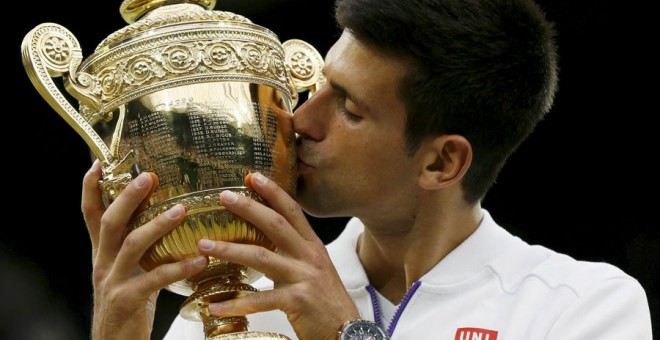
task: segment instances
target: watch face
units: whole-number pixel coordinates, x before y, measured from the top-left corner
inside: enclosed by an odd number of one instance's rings
[[[359,320],[353,322],[346,326],[341,334],[340,340],[379,340],[388,339],[387,335],[384,332],[378,325],[372,322],[364,320]]]

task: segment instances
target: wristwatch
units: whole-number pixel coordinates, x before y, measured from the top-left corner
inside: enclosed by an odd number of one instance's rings
[[[345,323],[339,333],[339,340],[389,340],[390,338],[380,326],[374,322],[371,321],[358,319],[358,320],[349,321]]]

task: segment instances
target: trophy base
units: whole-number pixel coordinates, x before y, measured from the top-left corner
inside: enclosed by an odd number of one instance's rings
[[[206,339],[209,340],[229,340],[242,339],[265,340],[272,340],[281,339],[290,340],[290,338],[286,336],[277,333],[265,332],[250,331],[246,332],[242,332],[226,334],[220,334]]]

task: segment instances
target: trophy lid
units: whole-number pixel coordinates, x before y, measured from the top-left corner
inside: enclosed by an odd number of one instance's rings
[[[283,45],[272,31],[253,23],[245,17],[228,12],[210,10],[215,4],[216,0],[124,0],[120,7],[121,15],[129,25],[113,33],[100,43],[93,54],[83,61],[77,71],[78,77],[85,80],[86,87],[81,94],[90,100],[81,101],[81,113],[86,116],[108,113],[124,103],[144,95],[166,88],[195,83],[223,81],[245,82],[268,85],[278,90],[293,104],[297,101],[297,89],[286,65]],[[91,108],[87,103],[96,103]]]
[[[113,33],[100,43],[96,49],[97,51],[110,48],[118,42],[125,38],[147,31],[170,25],[180,25],[184,23],[189,23],[201,21],[209,21],[228,24],[237,23],[242,23],[253,24],[250,20],[240,15],[229,12],[217,11],[212,10],[216,3],[216,0],[124,0],[120,7],[120,13],[122,17],[129,25]],[[275,34],[263,27],[252,24],[258,29],[261,29],[273,35]]]

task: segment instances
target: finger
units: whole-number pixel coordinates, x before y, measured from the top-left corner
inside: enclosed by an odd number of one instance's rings
[[[271,208],[282,215],[298,232],[305,240],[312,241],[321,241],[311,227],[298,203],[275,182],[270,180],[262,174],[257,172],[253,174],[250,178],[251,185],[258,194],[266,201]]]
[[[288,303],[288,298],[285,298],[281,290],[272,290],[256,292],[252,293],[240,298],[232,299],[217,303],[213,303],[209,304],[209,312],[215,316],[218,317],[241,316],[261,312],[270,311],[280,309],[284,309],[284,304]]]
[[[150,175],[152,179],[152,183],[150,191],[140,204],[136,210],[141,211],[147,208],[150,200],[151,196],[157,188],[159,184],[159,177],[154,173],[149,172],[148,174]]]
[[[198,241],[198,247],[202,255],[212,256],[225,261],[236,263],[252,268],[262,273],[274,281],[280,281],[284,275],[295,273],[294,262],[290,260],[286,260],[279,255],[265,248],[260,246],[219,241],[212,241],[205,239]],[[293,279],[289,278],[285,281],[290,281]]]
[[[99,242],[99,234],[102,214],[105,212],[105,207],[102,198],[102,193],[99,185],[99,181],[102,175],[101,171],[100,162],[96,160],[83,178],[83,186],[81,204],[81,208],[84,220],[89,233],[92,245],[93,257],[96,252]]]
[[[178,204],[159,215],[151,221],[137,228],[129,233],[124,240],[121,248],[117,256],[115,267],[119,278],[132,276],[134,270],[145,253],[154,243],[181,223],[185,217],[185,210],[182,204]]]
[[[287,252],[302,255],[300,244],[305,241],[283,216],[279,214],[272,209],[249,198],[235,193],[231,191],[223,191],[220,195],[220,201],[228,210],[250,222],[264,233],[267,238],[271,240],[276,247]]]
[[[127,226],[136,209],[147,196],[151,189],[152,182],[152,177],[147,173],[142,173],[132,181],[110,205],[106,210],[101,219],[101,225],[99,235],[99,242],[98,253],[96,261],[101,265],[108,265],[114,261],[116,256],[120,249],[127,231]]]
[[[157,291],[166,287],[171,284],[185,279],[202,271],[208,264],[208,258],[205,256],[198,256],[193,258],[187,259],[179,262],[161,265],[139,277],[136,281],[133,291],[141,297],[147,297]]]

